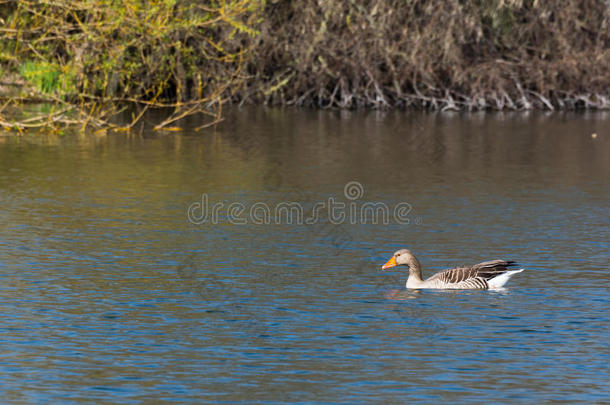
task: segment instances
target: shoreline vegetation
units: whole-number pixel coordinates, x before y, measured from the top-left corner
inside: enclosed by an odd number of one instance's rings
[[[182,118],[197,114],[206,115],[205,128],[222,120],[222,105],[246,103],[324,108],[413,108],[437,110],[610,109],[610,2],[603,0],[582,0],[566,2],[541,2],[537,0],[367,0],[300,0],[296,1],[250,0],[205,1],[181,0],[80,0],[70,1],[0,0],[0,127],[21,131],[31,128],[58,129],[69,125],[127,130],[137,125],[146,111],[152,108],[171,108],[173,112],[154,128],[175,129]],[[113,118],[127,108],[133,111],[128,124],[118,125]],[[34,102],[48,105],[34,113],[23,113],[25,105]]]

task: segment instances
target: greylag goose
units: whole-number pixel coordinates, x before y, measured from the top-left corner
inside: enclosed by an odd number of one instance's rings
[[[509,270],[509,267],[517,265],[514,261],[495,260],[489,261],[469,266],[454,268],[442,271],[424,280],[422,278],[422,272],[420,264],[417,258],[408,249],[400,249],[382,266],[382,270],[405,264],[409,269],[409,276],[406,284],[406,288],[413,289],[434,288],[432,289],[501,289],[513,275],[521,272],[525,269],[513,270]]]

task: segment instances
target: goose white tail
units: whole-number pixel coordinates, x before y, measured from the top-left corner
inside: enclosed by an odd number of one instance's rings
[[[503,287],[514,274],[519,273],[524,271],[524,269],[521,269],[517,270],[511,270],[504,273],[487,281],[489,282],[488,283],[489,289],[499,289],[503,288]]]

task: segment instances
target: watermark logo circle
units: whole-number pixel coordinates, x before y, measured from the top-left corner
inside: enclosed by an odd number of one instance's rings
[[[362,184],[356,181],[350,181],[345,185],[344,190],[344,194],[347,199],[351,200],[355,200],[360,198],[363,197],[364,193],[364,188]]]

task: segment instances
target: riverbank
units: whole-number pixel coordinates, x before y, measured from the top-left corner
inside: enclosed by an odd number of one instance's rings
[[[176,111],[162,126],[174,125],[182,117],[199,113],[209,115],[211,124],[222,118],[223,103],[253,103],[306,106],[322,108],[420,108],[436,110],[610,109],[610,6],[602,0],[590,0],[557,4],[522,1],[462,2],[374,0],[364,3],[308,0],[288,2],[246,0],[206,5],[184,1],[124,1],[119,5],[105,0],[43,3],[11,0],[0,3],[0,72],[3,78],[0,96],[4,101],[46,98],[65,109],[76,105],[80,107],[68,121],[94,115],[90,122],[103,126],[118,109],[117,103],[131,102],[146,107],[171,107]],[[7,79],[13,76],[28,84],[16,95]]]

